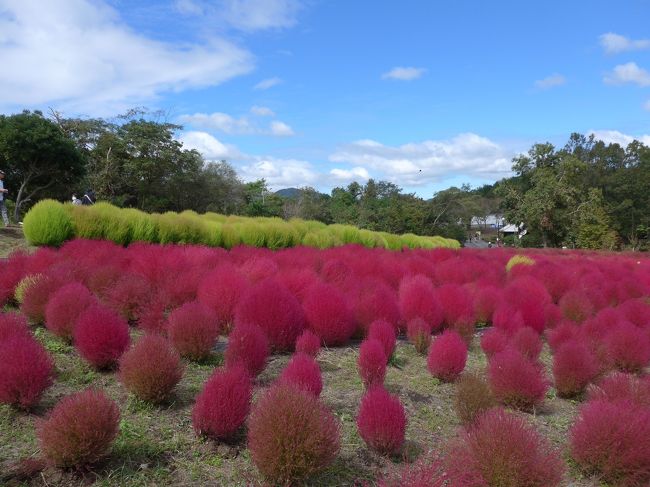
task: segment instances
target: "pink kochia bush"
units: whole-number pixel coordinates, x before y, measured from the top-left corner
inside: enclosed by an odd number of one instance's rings
[[[377,487],[443,487],[448,486],[448,477],[445,472],[443,463],[438,458],[431,461],[425,460],[418,460],[416,463],[407,465],[395,472],[392,472],[377,480]]]
[[[427,360],[428,369],[433,376],[447,382],[452,382],[461,374],[465,367],[467,358],[467,346],[459,334],[452,330],[446,330],[443,334],[437,337],[433,340],[429,349]]]
[[[0,311],[0,343],[17,335],[28,337],[32,337],[27,320],[22,314],[14,312],[4,313]]]
[[[8,404],[23,409],[29,409],[38,402],[42,394],[53,382],[53,373],[54,365],[52,360],[42,345],[29,335],[17,333],[0,342],[0,403]]]
[[[360,435],[368,447],[382,454],[393,455],[399,452],[404,442],[407,421],[403,405],[397,396],[389,394],[382,386],[375,386],[368,390],[362,399],[357,420],[357,427]]]
[[[106,455],[118,433],[120,413],[117,404],[99,390],[88,389],[84,391],[70,395],[61,400],[54,408],[47,419],[37,424],[37,432],[42,454],[49,462],[58,467],[67,468],[79,468],[93,463]]]
[[[374,385],[383,384],[386,371],[387,359],[383,345],[376,339],[368,339],[363,341],[359,349],[358,366],[359,374],[365,387],[368,388]]]
[[[127,348],[130,341],[128,322],[113,311],[99,304],[95,304],[86,309],[79,317],[74,328],[74,344],[80,355],[94,367],[98,369],[110,368],[116,363]]]
[[[443,310],[438,300],[431,280],[421,275],[405,277],[400,283],[399,290],[399,303],[402,320],[407,323],[414,319],[418,318],[424,320],[429,326],[430,331],[439,329],[444,319]]]
[[[396,345],[396,341],[395,328],[389,322],[382,320],[375,320],[369,327],[367,338],[370,339],[375,339],[382,343],[384,350],[385,356],[389,359],[392,355]]]
[[[305,328],[305,315],[299,301],[286,288],[273,279],[267,279],[250,288],[242,297],[237,306],[235,314],[235,325],[242,323],[254,324],[260,327],[267,336],[271,349],[275,351],[285,351],[294,349],[296,340]]]
[[[253,462],[265,478],[274,484],[289,485],[302,481],[330,465],[335,459],[340,447],[340,426],[335,416],[312,395],[294,387],[286,385],[274,385],[261,396],[254,406],[248,421],[248,446]]]
[[[62,338],[68,341],[72,339],[74,326],[78,318],[88,307],[97,302],[96,298],[92,294],[82,283],[74,282],[63,286],[53,293],[50,298],[45,309],[45,325],[49,331]]]
[[[426,354],[431,342],[431,329],[430,325],[420,318],[414,318],[407,323],[407,336],[409,340],[414,346],[417,352],[421,354]]]
[[[310,330],[305,330],[299,337],[296,342],[296,346],[295,348],[297,353],[304,353],[310,356],[315,357],[317,356],[320,350],[320,338],[314,333]]]
[[[488,358],[506,349],[509,344],[509,338],[506,332],[499,328],[494,327],[484,332],[481,337],[480,344],[482,349]]]
[[[333,285],[322,283],[311,285],[306,294],[303,304],[308,326],[321,340],[327,346],[343,345],[350,339],[355,330],[354,316],[343,293]]]
[[[263,331],[257,326],[251,324],[243,323],[236,326],[230,334],[228,338],[228,344],[225,353],[225,362],[227,367],[231,367],[237,365],[243,366],[248,372],[251,377],[255,377],[261,373],[264,369],[270,352],[267,338]]]
[[[322,389],[322,381],[320,369],[316,361],[311,357],[305,354],[299,353],[294,355],[283,370],[278,380],[280,384],[292,385],[319,398]]]
[[[217,369],[205,384],[202,391],[197,397],[192,413],[193,427],[197,434],[220,440],[230,440],[245,421],[250,409],[250,404],[252,396],[252,384],[248,373],[244,368],[236,366],[228,368]]]
[[[486,412],[472,425],[463,431],[458,439],[452,444],[446,460],[451,485],[465,486],[534,487],[555,487],[561,484],[565,467],[560,457],[551,447],[547,440],[543,437],[521,417],[498,408]]]
[[[587,346],[575,339],[571,339],[564,342],[558,349],[553,357],[553,372],[555,387],[560,397],[570,397],[579,394],[584,391],[587,386],[597,375],[599,371],[599,365],[596,358]]]
[[[619,370],[627,372],[639,372],[649,364],[650,360],[650,336],[644,331],[628,321],[620,321],[613,327],[609,331],[604,340],[607,357],[611,366]]]
[[[526,411],[532,410],[543,402],[549,384],[544,376],[542,365],[527,360],[519,351],[507,349],[491,357],[488,368],[488,381],[495,397],[501,404]]]
[[[237,304],[242,295],[249,286],[248,281],[233,265],[223,264],[205,276],[199,283],[197,294],[199,301],[210,308],[215,312],[217,320],[221,328],[230,331],[234,319],[234,313]]]
[[[21,312],[33,323],[43,323],[45,319],[45,312],[46,306],[52,294],[62,286],[62,281],[57,277],[47,275],[36,278],[35,282],[27,287],[24,292],[23,300],[20,306]]]
[[[119,376],[126,389],[140,399],[154,403],[159,403],[167,399],[182,377],[183,369],[178,353],[174,350],[166,339],[157,335],[145,335],[128,351],[121,357],[119,365]]]
[[[186,303],[172,312],[168,317],[167,332],[170,340],[181,356],[197,361],[203,360],[208,357],[218,340],[220,329],[215,315],[210,308],[196,301]]]
[[[539,334],[529,327],[523,327],[515,332],[510,341],[512,347],[517,350],[529,360],[537,360],[543,348],[543,344]]]

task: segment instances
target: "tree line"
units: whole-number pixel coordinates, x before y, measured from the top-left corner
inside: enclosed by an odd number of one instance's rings
[[[250,216],[297,217],[331,223],[353,224],[370,230],[443,236],[464,241],[473,222],[485,222],[489,215],[503,215],[509,222],[525,223],[527,234],[513,243],[530,246],[565,246],[587,248],[642,248],[647,242],[650,219],[650,149],[636,141],[624,147],[574,133],[560,150],[549,144],[535,144],[528,152],[513,159],[514,176],[479,188],[464,185],[437,192],[429,200],[404,191],[394,183],[370,179],[364,184],[354,182],[324,195],[313,188],[301,188],[285,196],[270,191],[265,180],[243,182],[228,161],[205,161],[197,151],[185,149],[175,136],[183,127],[167,122],[162,113],[136,109],[111,120],[96,118],[67,118],[54,110],[47,115],[37,111],[0,117],[0,165],[7,174],[6,182],[16,221],[39,199],[48,197],[63,200],[92,189],[98,198],[123,207],[132,207],[149,212],[193,210],[202,213],[209,211]]]

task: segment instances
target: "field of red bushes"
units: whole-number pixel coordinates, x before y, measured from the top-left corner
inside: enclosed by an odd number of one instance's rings
[[[642,254],[591,253],[570,251],[454,250],[446,249],[393,251],[350,246],[321,250],[302,246],[278,251],[246,247],[227,250],[203,247],[135,244],[126,248],[104,241],[73,240],[58,249],[41,248],[32,253],[14,253],[0,265],[0,404],[0,480],[13,485],[76,485],[96,481],[103,485],[202,484],[233,485],[330,485],[544,487],[564,485],[650,486],[650,379],[645,373],[650,362],[650,260]]]

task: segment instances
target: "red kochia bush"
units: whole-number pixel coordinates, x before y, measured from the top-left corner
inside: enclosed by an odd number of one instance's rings
[[[218,322],[212,310],[199,302],[195,301],[186,303],[172,312],[168,318],[167,330],[169,338],[178,352],[183,356],[193,360],[199,361],[205,359],[210,353],[218,340],[220,330]]]
[[[229,331],[234,320],[234,315],[236,306],[244,292],[250,285],[245,277],[233,266],[229,264],[223,264],[208,274],[200,281],[197,292],[198,300],[205,305],[211,308],[216,314],[217,321],[222,329]]]
[[[429,324],[430,331],[439,329],[444,319],[442,307],[438,300],[431,280],[421,275],[403,277],[399,287],[399,303],[402,321],[407,323],[413,319],[420,318]]]
[[[114,365],[127,348],[130,340],[128,323],[113,311],[99,304],[95,304],[86,309],[79,317],[74,328],[74,343],[81,356],[93,366],[99,369],[108,368]]]
[[[20,306],[21,311],[32,323],[42,323],[45,319],[45,311],[48,301],[53,293],[60,288],[63,283],[60,279],[48,275],[44,275],[39,277],[36,281],[25,289],[22,302]]]
[[[382,281],[376,280],[371,277],[362,282],[356,294],[356,298],[353,307],[358,327],[358,331],[363,335],[367,334],[367,331],[371,323],[376,320],[381,319],[389,322],[397,329],[400,319],[400,313],[397,298],[395,291]]]
[[[444,333],[433,340],[430,347],[427,362],[428,368],[432,375],[444,381],[451,382],[455,380],[465,367],[467,356],[467,346],[461,337],[457,332],[447,329]]]
[[[524,410],[530,410],[539,405],[543,402],[548,386],[541,365],[530,362],[520,353],[512,349],[506,349],[491,358],[488,368],[488,377],[491,388],[497,400],[505,405]]]
[[[70,395],[61,400],[53,409],[47,420],[40,422],[37,426],[37,432],[42,453],[47,460],[56,466],[64,468],[78,468],[93,463],[107,454],[119,430],[119,420],[120,416],[117,404],[99,390],[88,389],[84,391]]]
[[[30,337],[31,335],[28,323],[25,317],[21,314],[13,312],[6,313],[0,312],[0,343],[17,335],[21,336]]]
[[[597,375],[599,371],[599,365],[596,358],[587,346],[572,338],[560,345],[553,358],[553,372],[555,387],[560,397],[571,397],[584,391],[587,386]]]
[[[642,330],[633,324],[627,321],[621,321],[610,329],[604,340],[606,352],[610,365],[619,370],[629,372],[639,372],[649,364],[650,360],[650,337]]]
[[[494,311],[501,298],[501,293],[497,287],[493,286],[482,286],[477,289],[474,294],[474,308],[477,322],[482,323],[491,323]]]
[[[612,402],[601,400],[593,400],[583,405],[580,410],[578,419],[570,431],[570,444],[573,458],[589,473],[597,472],[607,481],[613,485],[643,487],[650,483],[650,409],[638,406],[630,401],[623,400]]]
[[[623,401],[629,401],[633,403],[646,408],[650,408],[650,377],[646,376],[641,378],[626,373],[615,372],[601,381],[596,385],[589,388],[588,395],[588,400]]]
[[[249,412],[252,393],[252,385],[251,380],[247,372],[243,367],[233,367],[217,369],[205,384],[201,393],[197,396],[192,415],[193,427],[198,435],[204,435],[214,439],[227,440],[231,438],[244,423]]]
[[[369,327],[367,338],[370,339],[376,339],[381,343],[384,348],[385,356],[389,359],[392,355],[396,345],[396,340],[395,329],[389,322],[382,320],[375,320]]]
[[[368,339],[363,341],[359,349],[358,368],[359,374],[364,385],[368,388],[374,385],[383,383],[385,377],[387,361],[383,345],[377,339]]]
[[[302,332],[305,326],[305,315],[299,302],[289,291],[273,279],[268,279],[255,285],[246,292],[238,303],[235,314],[235,324],[246,323],[254,324],[260,327],[268,337],[271,348],[277,351],[284,351],[293,349],[297,338]]]
[[[122,356],[119,366],[120,379],[128,391],[142,400],[157,403],[164,401],[181,379],[183,370],[178,353],[174,350],[166,339],[158,335],[145,335],[128,351]]]
[[[398,397],[390,394],[381,386],[376,386],[367,391],[362,399],[357,420],[357,425],[360,436],[370,448],[382,454],[390,455],[398,453],[404,442],[406,425],[407,421],[404,408]]]
[[[293,387],[285,385],[275,385],[265,392],[253,407],[248,423],[248,446],[253,462],[265,478],[274,483],[286,485],[303,480],[330,465],[335,459],[340,447],[340,428],[335,416],[312,395]]]
[[[24,409],[29,409],[38,402],[43,392],[52,384],[54,364],[42,345],[31,336],[24,334],[16,334],[0,342],[0,403],[9,404]]]
[[[508,336],[502,329],[494,327],[486,331],[481,337],[480,344],[482,349],[488,358],[508,348],[509,340]]]
[[[309,327],[322,341],[326,346],[344,345],[352,336],[356,327],[353,314],[343,293],[331,284],[318,283],[311,286],[306,294],[303,304],[307,322]]]
[[[82,283],[74,282],[63,286],[53,293],[50,298],[45,309],[45,324],[48,330],[58,336],[68,340],[72,339],[74,326],[81,313],[87,309],[90,305],[94,304],[98,301]]]
[[[453,485],[465,486],[534,487],[550,487],[559,486],[562,481],[565,468],[560,456],[553,450],[547,440],[543,437],[521,417],[497,408],[482,414],[474,424],[466,429],[452,445],[446,459],[448,473]]]
[[[536,360],[539,356],[543,348],[543,344],[538,333],[529,327],[525,327],[516,331],[510,340],[510,344],[523,355],[530,360]]]
[[[315,357],[317,356],[320,350],[320,338],[314,333],[310,330],[305,330],[299,337],[296,342],[296,353],[304,353],[310,356]]]
[[[431,341],[431,326],[421,318],[414,318],[407,323],[407,336],[409,340],[414,346],[417,352],[421,354],[426,354]]]
[[[269,346],[267,337],[264,333],[257,325],[243,323],[236,326],[230,334],[228,338],[228,344],[225,353],[225,360],[226,366],[231,367],[238,364],[244,367],[252,377],[255,377],[263,371],[269,354]]]
[[[588,297],[584,292],[577,290],[570,290],[565,294],[563,295],[558,304],[564,317],[575,322],[580,323],[591,316],[594,312],[594,308]]]
[[[322,381],[320,369],[316,361],[311,357],[305,354],[295,354],[283,370],[278,380],[280,384],[292,385],[319,398],[322,389]]]
[[[435,459],[432,461],[420,460],[416,463],[407,465],[398,471],[387,475],[378,479],[377,487],[444,487],[448,485],[448,477],[444,471],[444,466],[440,460]]]
[[[445,284],[437,289],[436,293],[443,310],[444,322],[447,326],[454,327],[463,327],[469,324],[474,324],[474,305],[472,296],[464,287],[454,284]]]

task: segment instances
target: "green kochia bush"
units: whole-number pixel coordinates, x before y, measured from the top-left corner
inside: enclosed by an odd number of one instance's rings
[[[320,248],[326,248],[349,244],[357,244],[371,248],[385,248],[396,250],[407,248],[435,248],[440,247],[457,248],[461,245],[456,240],[407,234],[401,236],[339,224],[327,225],[321,222],[296,219],[286,221],[279,218],[227,216],[209,212],[202,215],[190,210],[179,213],[148,214],[136,209],[122,209],[105,202],[101,202],[91,206],[64,205],[52,200],[46,200],[35,205],[25,218],[25,233],[31,244],[38,245],[58,245],[71,238],[102,239],[110,240],[120,245],[127,245],[135,241],[159,243],[201,244],[229,249],[242,244],[250,246],[278,249],[302,245]]]
[[[72,219],[65,209],[63,204],[53,200],[43,200],[38,203],[29,211],[24,220],[23,228],[25,236],[30,244],[39,246],[43,245],[52,246],[58,246],[67,240],[74,237],[74,232]]]

